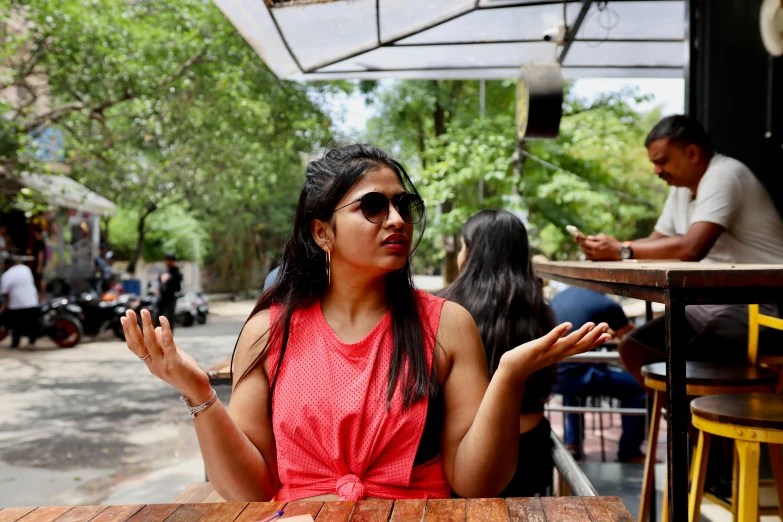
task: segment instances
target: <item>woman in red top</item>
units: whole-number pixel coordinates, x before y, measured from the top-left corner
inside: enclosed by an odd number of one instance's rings
[[[228,410],[217,400],[204,370],[175,345],[166,319],[156,331],[147,313],[142,311],[143,334],[131,311],[123,324],[129,348],[147,364],[151,372],[179,390],[191,405],[201,405],[194,422],[207,471],[216,491],[228,501],[293,500],[303,498],[413,498],[448,497],[451,490],[463,497],[491,497],[501,492],[514,474],[518,460],[519,414],[526,378],[535,371],[607,340],[606,325],[588,325],[563,338],[570,325],[561,325],[542,337],[508,351],[501,358],[490,383],[480,335],[470,314],[460,306],[413,289],[410,262],[415,227],[420,239],[425,223],[424,206],[404,168],[379,148],[368,145],[352,145],[329,151],[322,159],[310,162],[296,212],[293,233],[284,250],[277,283],[261,297],[239,337],[233,359],[233,396]]]

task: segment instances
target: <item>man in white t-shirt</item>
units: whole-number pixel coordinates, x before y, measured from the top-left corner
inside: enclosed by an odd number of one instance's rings
[[[648,238],[624,242],[603,234],[581,240],[581,247],[588,259],[598,260],[643,259],[678,259],[685,261],[783,264],[783,221],[765,188],[745,165],[734,159],[715,153],[710,139],[698,121],[679,115],[664,118],[650,132],[645,143],[656,175],[672,187],[654,231]],[[689,360],[745,361],[747,347],[748,305],[703,305],[686,307],[686,316],[692,331],[687,353]],[[626,368],[642,383],[641,366],[664,359],[664,330],[663,317],[643,325],[629,336],[619,348]],[[762,305],[763,313],[778,315],[778,306]]]
[[[19,262],[17,257],[9,257],[6,266],[6,270],[0,277],[0,295],[7,296],[8,302],[8,308],[4,315],[3,320],[8,328],[12,330],[12,343],[11,348],[18,348],[23,335],[29,337],[31,347],[35,344],[37,333],[37,322],[39,310],[38,295],[32,271],[29,267]]]

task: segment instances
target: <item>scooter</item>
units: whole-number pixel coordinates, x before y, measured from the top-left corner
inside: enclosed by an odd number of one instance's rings
[[[37,323],[38,333],[36,337],[50,337],[60,348],[72,348],[80,342],[83,331],[81,322],[79,318],[82,312],[80,307],[61,298],[56,298],[40,305]],[[3,298],[0,302],[0,342],[6,337],[14,325],[8,324],[7,303]]]

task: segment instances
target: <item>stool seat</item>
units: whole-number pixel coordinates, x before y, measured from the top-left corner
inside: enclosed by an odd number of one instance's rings
[[[686,386],[713,387],[764,386],[774,386],[778,378],[778,374],[773,370],[766,368],[739,364],[733,365],[687,361],[686,366]],[[665,390],[666,376],[666,363],[661,362],[647,365],[641,369],[646,382],[663,385]]]
[[[783,431],[783,395],[771,393],[749,393],[745,394],[730,394],[700,397],[691,402],[691,411],[693,415],[714,422],[758,429],[771,429]]]

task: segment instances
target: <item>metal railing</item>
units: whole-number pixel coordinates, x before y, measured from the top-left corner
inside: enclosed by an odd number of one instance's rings
[[[573,458],[571,454],[565,447],[556,434],[550,430],[550,438],[552,442],[552,454],[555,467],[560,482],[566,486],[567,491],[563,491],[562,484],[560,494],[565,495],[569,493],[576,496],[596,496],[598,495],[592,484]]]

